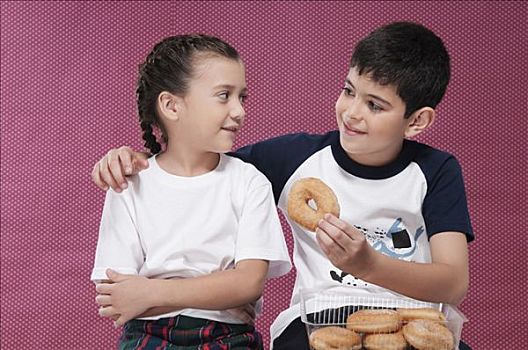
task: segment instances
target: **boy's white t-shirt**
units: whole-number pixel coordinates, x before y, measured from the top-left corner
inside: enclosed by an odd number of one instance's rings
[[[335,290],[356,295],[394,295],[391,291],[360,279],[335,267],[320,247],[314,232],[308,231],[291,220],[287,212],[287,200],[293,184],[301,178],[313,177],[321,179],[335,192],[340,208],[340,218],[360,230],[374,249],[380,253],[395,259],[420,263],[431,263],[429,240],[435,234],[451,231],[464,233],[470,242],[474,237],[470,222],[461,169],[456,159],[450,154],[417,142],[405,140],[402,150],[395,160],[387,165],[376,167],[365,166],[353,161],[341,146],[339,131],[333,131],[323,135],[299,134],[285,135],[249,146],[237,151],[237,156],[253,164],[270,179],[278,206],[283,212],[291,227],[294,242],[293,259],[296,269],[296,278],[289,308],[280,313],[270,327],[272,343],[301,315],[302,294],[306,289]]]
[[[170,174],[161,169],[154,156],[149,159],[149,168],[130,178],[128,188],[121,193],[108,190],[101,220],[95,262],[91,277],[93,281],[108,279],[105,270],[111,268],[121,273],[142,275],[151,278],[186,278],[206,275],[218,271],[233,268],[238,261],[249,259],[269,260],[268,279],[286,274],[292,267],[274,201],[270,182],[253,165],[221,153],[219,163],[215,170],[196,177],[183,177]],[[230,323],[242,323],[224,311],[186,309],[149,318],[154,319],[173,316],[178,314]]]

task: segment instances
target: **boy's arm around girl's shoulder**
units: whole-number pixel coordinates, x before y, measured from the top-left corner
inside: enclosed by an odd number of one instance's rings
[[[254,165],[259,171],[263,173],[272,184],[275,200],[277,203],[284,185],[290,177],[301,164],[314,153],[323,148],[338,140],[338,132],[332,131],[324,134],[292,133],[264,140],[241,148],[232,153],[232,155]]]
[[[148,161],[149,153],[135,151],[129,147],[124,146],[117,149],[111,149],[105,156],[95,163],[91,174],[92,180],[96,186],[105,191],[111,188],[118,193],[127,188],[127,176],[136,174],[148,167]]]

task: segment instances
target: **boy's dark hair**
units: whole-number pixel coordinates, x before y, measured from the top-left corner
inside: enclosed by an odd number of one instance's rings
[[[385,85],[390,84],[395,86],[398,94],[406,104],[405,119],[418,109],[427,106],[435,108],[442,98],[444,94],[450,78],[450,60],[449,55],[441,39],[431,31],[420,24],[409,22],[394,22],[377,29],[361,40],[356,46],[350,62],[350,68],[357,68],[359,75],[369,74],[375,82]]]
[[[187,92],[189,83],[193,74],[193,64],[197,54],[211,54],[235,60],[240,60],[238,52],[230,45],[218,38],[201,34],[192,34],[167,37],[156,44],[143,63],[139,67],[139,75],[137,83],[136,95],[139,118],[145,145],[154,154],[161,152],[161,145],[157,141],[152,129],[153,125],[159,128],[164,142],[168,142],[167,133],[156,112],[156,103],[160,92],[167,91],[182,96]]]

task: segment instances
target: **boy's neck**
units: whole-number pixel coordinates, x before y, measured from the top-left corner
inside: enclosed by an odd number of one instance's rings
[[[402,151],[405,140],[402,140],[399,148],[395,148],[391,153],[377,154],[365,154],[359,155],[349,153],[345,149],[345,152],[350,159],[359,164],[363,166],[372,167],[381,167],[390,164],[396,160],[399,156]]]
[[[209,152],[191,152],[187,150],[176,147],[172,148],[167,144],[167,149],[156,158],[159,166],[165,171],[171,174],[179,176],[188,177],[198,176],[213,171],[218,165],[221,156],[217,153]]]

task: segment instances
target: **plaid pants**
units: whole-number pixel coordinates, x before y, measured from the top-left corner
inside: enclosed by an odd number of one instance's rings
[[[237,350],[248,349],[263,350],[261,335],[252,326],[244,324],[230,324],[180,315],[178,316],[156,320],[131,320],[125,324],[119,343],[119,350],[163,350],[167,349],[182,350]]]

